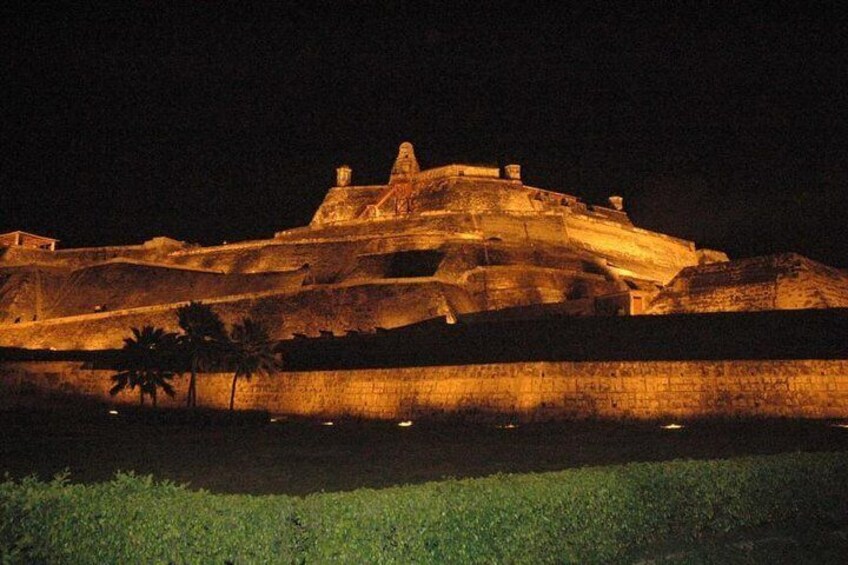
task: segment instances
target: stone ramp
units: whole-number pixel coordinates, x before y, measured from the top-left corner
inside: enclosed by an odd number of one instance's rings
[[[325,332],[342,335],[350,331],[372,332],[379,328],[393,328],[452,313],[474,311],[477,307],[472,298],[461,288],[431,279],[408,279],[378,283],[305,287],[298,292],[272,291],[221,297],[203,300],[230,325],[246,317],[262,322],[269,328],[272,338],[282,340],[297,334],[317,336]],[[58,318],[42,321],[0,326],[0,347],[23,347],[33,349],[87,350],[120,348],[133,327],[152,325],[178,332],[176,309],[189,302],[176,302],[168,304]]]
[[[121,261],[102,264],[77,270],[70,274],[63,285],[50,299],[44,317],[53,318],[79,315],[100,311],[129,309],[199,299],[205,299],[257,292],[280,291],[293,291],[301,286],[304,276],[302,272],[274,272],[251,274],[226,274],[175,267]]]

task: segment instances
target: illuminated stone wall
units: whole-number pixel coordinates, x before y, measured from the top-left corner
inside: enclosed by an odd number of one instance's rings
[[[38,267],[24,267],[17,269],[0,270],[0,324],[12,324],[17,321],[26,322],[44,318],[49,306],[50,299],[61,287],[63,283],[63,276],[52,268]]]
[[[457,215],[401,221],[363,222],[350,227],[347,233],[338,226],[280,236],[278,240],[209,248],[179,249],[168,256],[169,264],[151,264],[134,259],[113,260],[68,272],[41,266],[42,306],[37,307],[32,267],[17,267],[0,274],[0,326],[0,346],[95,349],[119,345],[131,326],[154,324],[170,327],[174,324],[162,312],[171,312],[184,300],[204,300],[234,315],[251,315],[251,306],[241,309],[245,296],[276,291],[276,298],[264,297],[263,308],[270,300],[280,300],[277,310],[287,315],[284,326],[278,317],[270,321],[272,331],[282,339],[296,333],[361,331],[418,322],[448,312],[441,294],[409,289],[434,284],[423,278],[415,284],[403,280],[395,290],[386,288],[393,276],[374,267],[374,256],[429,249],[445,256],[433,278],[465,297],[450,305],[454,313],[554,302],[622,291],[612,272],[666,279],[681,265],[696,259],[688,243],[602,220],[564,220],[562,216]],[[65,317],[61,331],[52,323],[43,327],[15,327],[14,321],[31,322],[36,315],[40,322],[48,318]],[[315,312],[329,302],[339,307],[331,317]],[[404,297],[411,291],[419,299],[410,310]],[[305,302],[320,294],[322,302],[308,307]],[[105,313],[94,317],[76,317],[104,309]],[[646,252],[647,248],[657,250],[657,262]],[[100,249],[93,255],[117,253]]]
[[[298,333],[312,335],[391,328],[439,317],[489,310],[579,300],[627,291],[626,278],[634,289],[666,283],[683,267],[698,264],[698,256],[691,242],[634,227],[623,209],[587,205],[574,196],[523,185],[516,167],[503,177],[499,168],[455,164],[421,171],[410,144],[403,144],[386,185],[350,186],[347,177],[330,189],[309,226],[278,232],[273,238],[204,247],[160,236],[140,244],[43,252],[39,250],[0,249],[0,346],[89,350],[119,346],[130,328],[153,324],[174,330],[174,310],[189,299],[213,304],[228,324],[246,315],[267,323],[273,336],[284,339]],[[425,251],[441,259],[433,270],[391,269],[399,255]]]
[[[417,368],[286,373],[239,383],[236,400],[238,409],[264,409],[274,413],[323,418],[355,417],[385,419],[410,419],[456,415],[481,419],[497,418],[530,421],[579,418],[639,419],[711,417],[722,416],[836,418],[848,417],[848,360],[782,360],[760,361],[542,362]],[[45,393],[77,394],[112,402],[137,403],[138,396],[130,393],[111,398],[108,394],[110,371],[85,370],[79,362],[10,362],[0,365],[0,406],[35,406],[44,401]],[[231,376],[226,374],[206,374],[199,379],[198,399],[201,405],[225,408],[229,399]],[[176,380],[177,398],[161,400],[163,407],[183,404],[186,378]]]
[[[118,347],[131,328],[151,324],[175,330],[175,309],[188,300],[208,302],[230,324],[247,315],[267,324],[274,338],[393,328],[436,318],[561,303],[560,312],[585,315],[615,313],[621,305],[635,305],[624,313],[666,314],[848,307],[848,274],[791,254],[702,265],[727,258],[720,252],[696,249],[693,242],[635,227],[617,199],[609,207],[588,205],[575,196],[524,185],[516,169],[503,176],[498,168],[456,164],[421,171],[409,144],[402,145],[387,185],[351,186],[347,177],[331,188],[310,225],[279,232],[272,238],[203,247],[160,236],[138,245],[52,251],[0,248],[0,346],[89,350]],[[429,258],[417,270],[392,268],[415,254]]]
[[[848,307],[848,275],[844,272],[816,262],[796,254],[787,253],[692,267],[684,270],[651,302],[649,314],[669,314],[703,312],[720,312],[798,309],[842,308]]]
[[[327,331],[340,335],[352,330],[373,332],[378,328],[390,329],[445,315],[455,310],[472,311],[476,308],[471,297],[461,288],[428,279],[410,281],[363,284],[352,286],[320,286],[296,291],[271,291],[203,300],[229,325],[238,322],[245,316],[266,325],[274,339],[283,340],[298,334],[316,337]],[[38,322],[26,322],[0,327],[0,346],[64,350],[91,350],[120,348],[132,328],[150,324],[171,331],[179,331],[176,310],[184,302],[57,318]]]
[[[568,241],[579,248],[584,249],[604,259],[620,272],[622,276],[634,276],[667,284],[682,268],[697,265],[698,261],[694,243],[662,234],[638,228],[628,224],[618,223],[581,214],[566,215],[566,226]]]
[[[200,296],[208,298],[274,291],[296,291],[301,285],[304,274],[296,271],[225,275],[221,273],[115,261],[74,271],[56,292],[47,293],[43,319],[80,315],[102,310],[125,309],[187,301]]]

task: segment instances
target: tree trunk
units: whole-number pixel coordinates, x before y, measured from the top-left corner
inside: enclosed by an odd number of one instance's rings
[[[152,404],[153,408],[156,408],[157,406],[157,393],[155,388],[154,387],[152,394]]]
[[[236,385],[238,377],[238,375],[236,372],[233,379],[231,393],[229,409],[232,411],[234,410],[234,400],[236,389]]]
[[[196,407],[196,386],[197,366],[197,362],[196,357],[193,356],[191,362],[191,374],[188,389],[187,402],[186,407]]]
[[[140,406],[144,406],[144,393],[143,389],[140,388]]]

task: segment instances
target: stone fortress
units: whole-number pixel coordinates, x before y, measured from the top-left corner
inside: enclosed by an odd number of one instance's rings
[[[153,325],[177,332],[176,309],[194,299],[210,305],[229,326],[247,316],[264,323],[285,350],[284,374],[238,381],[237,407],[267,410],[275,414],[319,418],[417,419],[450,416],[516,421],[586,418],[794,417],[837,418],[848,417],[848,273],[791,253],[736,260],[685,240],[633,226],[621,197],[611,196],[607,206],[590,205],[572,195],[525,185],[518,165],[496,167],[456,164],[421,170],[411,143],[402,143],[386,185],[356,186],[349,166],[338,167],[336,181],[308,226],[282,231],[270,239],[201,248],[162,236],[138,245],[57,250],[56,240],[20,231],[0,236],[0,406],[43,406],[46,398],[91,398],[99,402],[136,403],[135,395],[109,396],[112,371],[103,361],[136,326]],[[198,396],[203,406],[227,408],[232,374],[213,373],[198,380]],[[175,378],[176,399],[161,398],[163,406],[183,406],[186,376]]]
[[[402,143],[386,185],[354,186],[350,167],[338,167],[336,181],[308,226],[282,231],[270,239],[201,248],[162,236],[139,245],[56,250],[56,240],[22,232],[0,235],[0,346],[40,349],[102,349],[119,347],[129,328],[149,324],[177,330],[174,310],[191,299],[211,304],[228,324],[248,315],[267,324],[275,339],[371,332],[443,317],[449,324],[474,313],[575,316],[659,314],[848,307],[848,274],[793,254],[730,261],[723,252],[697,248],[695,243],[633,226],[621,198],[612,195],[607,206],[589,205],[572,195],[525,185],[519,164],[496,167],[455,164],[421,170],[411,143]]]

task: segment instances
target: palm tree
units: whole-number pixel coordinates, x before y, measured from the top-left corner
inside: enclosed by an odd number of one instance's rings
[[[178,308],[177,312],[179,325],[183,332],[179,339],[179,343],[188,360],[191,372],[186,403],[186,407],[193,407],[197,404],[196,381],[198,371],[208,368],[212,364],[221,356],[227,338],[222,320],[210,307],[199,302],[192,301],[187,305]]]
[[[254,375],[268,375],[281,369],[282,363],[269,336],[267,329],[263,325],[248,318],[244,318],[241,324],[235,324],[230,334],[230,348],[229,361],[234,372],[229,409],[233,411],[237,380],[240,376],[248,380]]]
[[[114,384],[110,391],[110,395],[115,395],[127,388],[131,390],[139,389],[140,405],[144,405],[144,395],[150,395],[154,408],[157,404],[157,392],[160,388],[170,396],[174,397],[174,390],[169,381],[173,378],[175,373],[171,370],[176,344],[176,334],[148,325],[140,329],[132,328],[132,337],[125,338],[118,363],[118,373],[112,376]]]

